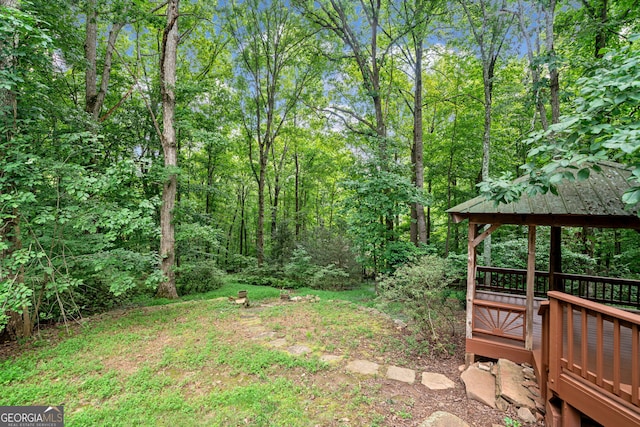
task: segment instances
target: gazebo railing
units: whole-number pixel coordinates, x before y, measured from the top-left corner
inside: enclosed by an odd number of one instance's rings
[[[627,279],[560,273],[555,273],[554,279],[558,281],[558,289],[564,289],[565,293],[583,298],[588,300],[605,304],[640,310],[640,280]],[[495,267],[478,266],[477,282],[476,289],[520,295],[526,295],[526,270]],[[536,270],[535,277],[534,294],[538,297],[546,297],[549,287],[549,273]]]
[[[546,385],[564,401],[601,423],[608,425],[638,425],[640,418],[640,317],[636,314],[581,299],[559,292],[549,292],[549,302],[543,311],[543,350],[542,371],[547,378]]]
[[[518,295],[526,295],[526,279],[527,271],[522,269],[516,269],[495,267],[477,266],[477,280],[476,289],[481,290],[499,292]],[[534,295],[537,297],[545,297],[549,288],[549,273],[536,270],[535,276]]]

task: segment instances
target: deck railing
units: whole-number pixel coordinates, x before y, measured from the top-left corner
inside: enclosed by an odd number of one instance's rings
[[[604,304],[620,306],[624,308],[640,309],[640,281],[636,280],[561,273],[555,273],[555,280],[559,282],[557,286],[569,294]],[[477,282],[476,289],[522,295],[526,295],[526,270],[495,267],[478,266]],[[535,277],[534,294],[538,297],[545,297],[549,289],[549,273],[536,270]]]
[[[629,420],[636,422],[640,419],[640,316],[618,309],[589,301],[552,290],[549,294],[549,309],[543,311],[548,326],[544,326],[548,347],[543,349],[543,364],[548,370],[548,382],[550,389],[556,393],[564,400],[595,419],[605,419],[613,425],[628,425]]]
[[[475,289],[482,290],[486,290],[521,295],[526,295],[526,278],[527,270],[496,267],[477,266],[477,277],[478,283]],[[535,278],[534,295],[540,297],[545,297],[548,290],[549,276],[548,272],[536,271]]]

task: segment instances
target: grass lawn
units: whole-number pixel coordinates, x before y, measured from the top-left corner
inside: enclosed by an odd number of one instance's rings
[[[65,421],[68,426],[124,425],[221,426],[249,425],[253,426],[380,425],[385,417],[374,410],[372,403],[376,392],[340,366],[321,361],[321,356],[329,354],[348,359],[361,358],[389,364],[392,353],[396,364],[398,348],[403,345],[389,319],[357,308],[362,305],[372,305],[373,291],[367,288],[337,293],[301,289],[296,295],[317,294],[321,301],[309,303],[280,303],[278,289],[229,284],[214,292],[184,298],[178,303],[153,300],[158,305],[111,312],[85,320],[81,326],[73,327],[69,336],[63,327],[46,331],[38,341],[25,345],[18,355],[0,361],[0,405],[65,405]],[[236,295],[239,289],[247,289],[253,306],[247,309],[228,302],[226,297]],[[291,354],[294,347],[306,348],[307,354]]]

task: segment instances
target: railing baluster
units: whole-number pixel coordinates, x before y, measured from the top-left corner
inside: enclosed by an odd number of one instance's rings
[[[584,300],[559,292],[554,291],[549,293],[550,301],[548,342],[549,346],[548,370],[549,368],[548,385],[562,399],[571,395],[571,380],[580,377],[586,381],[584,385],[605,394],[614,395],[634,406],[637,411],[640,406],[640,318],[636,314]],[[610,298],[610,290],[607,289],[605,297]],[[589,344],[596,349],[590,353]],[[562,348],[566,344],[566,353]]]
[[[620,372],[621,350],[621,340],[620,323],[619,319],[615,318],[613,320],[614,329],[613,334],[614,341],[613,346],[613,390],[614,394],[619,395],[620,393],[620,381],[621,377]]]
[[[581,310],[581,353],[582,375],[583,378],[588,379],[588,333],[587,310],[583,307]]]
[[[596,320],[596,383],[599,387],[603,387],[603,382],[604,372],[603,368],[604,356],[603,354],[604,350],[604,345],[603,318],[601,313],[597,313]]]
[[[570,303],[566,304],[567,312],[567,351],[568,369],[573,372],[574,360],[573,349],[574,351],[573,328],[573,307]]]
[[[640,364],[639,357],[633,357],[631,370],[632,374],[632,405],[640,406],[639,394],[640,382]],[[632,355],[636,355],[640,354],[639,341],[639,327],[635,323],[632,327]]]

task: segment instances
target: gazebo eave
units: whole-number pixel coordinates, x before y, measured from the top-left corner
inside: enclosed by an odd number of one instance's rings
[[[640,230],[640,217],[635,215],[617,216],[598,216],[576,215],[556,215],[493,213],[451,213],[451,217],[456,224],[468,219],[471,224],[491,224],[514,225],[539,226],[564,227],[579,227],[612,228],[631,229]]]

